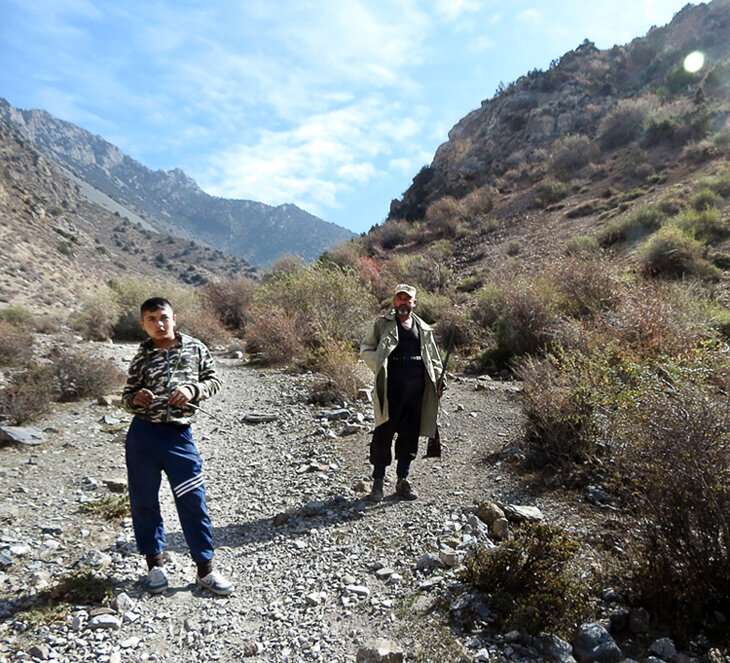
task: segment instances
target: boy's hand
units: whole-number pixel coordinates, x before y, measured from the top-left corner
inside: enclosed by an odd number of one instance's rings
[[[139,407],[147,407],[155,398],[155,394],[148,389],[142,388],[135,394],[132,400],[132,404]]]
[[[168,404],[175,406],[181,406],[186,404],[193,398],[194,394],[192,388],[187,386],[183,386],[172,392],[168,399]]]

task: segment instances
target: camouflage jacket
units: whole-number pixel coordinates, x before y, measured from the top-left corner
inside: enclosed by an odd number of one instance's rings
[[[179,342],[167,350],[156,348],[150,338],[142,343],[130,364],[128,378],[122,394],[122,402],[125,409],[139,417],[155,422],[162,422],[186,425],[196,421],[196,409],[188,405],[180,406],[170,406],[166,400],[174,390],[184,386],[192,388],[194,395],[190,403],[194,404],[217,393],[222,385],[217,376],[213,360],[207,347],[197,339],[182,333],[177,333]],[[141,388],[147,388],[155,394],[156,398],[146,407],[139,407],[132,404],[135,395]]]

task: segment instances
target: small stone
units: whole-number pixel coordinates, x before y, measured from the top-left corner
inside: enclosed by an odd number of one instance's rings
[[[326,502],[319,500],[315,500],[307,503],[302,509],[302,514],[305,516],[314,516],[318,514],[323,511],[326,506]]]
[[[573,644],[574,655],[580,663],[618,663],[623,656],[621,650],[606,629],[600,623],[594,622],[582,625]]]
[[[114,598],[113,605],[117,612],[122,614],[130,611],[134,609],[135,603],[126,593],[122,592]]]
[[[121,628],[121,620],[114,615],[108,614],[95,615],[90,619],[86,627],[93,630],[104,629],[117,629]]]
[[[664,661],[668,661],[678,653],[673,642],[670,638],[664,637],[656,640],[650,645],[650,651],[655,654]]]
[[[33,645],[28,651],[29,655],[35,658],[42,660],[47,660],[50,654],[50,650],[47,646],[43,645]]]
[[[356,595],[361,596],[367,596],[370,594],[370,590],[366,586],[360,585],[348,585],[345,589],[349,592]]]
[[[346,420],[350,418],[351,414],[350,410],[346,408],[342,408],[338,409],[325,412],[322,416],[326,419],[331,421],[338,420]]]
[[[279,417],[279,415],[271,413],[249,413],[242,418],[242,422],[252,424],[268,423],[276,421]]]

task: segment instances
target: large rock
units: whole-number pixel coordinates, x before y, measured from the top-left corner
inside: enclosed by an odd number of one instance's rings
[[[43,443],[44,439],[43,432],[39,429],[31,427],[4,426],[0,428],[0,442],[8,442],[34,446]]]
[[[622,652],[608,631],[600,624],[594,622],[583,624],[573,644],[574,656],[581,663],[616,663],[623,658]]]
[[[402,663],[404,659],[403,651],[399,651],[395,644],[387,640],[377,640],[374,644],[366,646],[360,647],[357,653],[356,659],[356,663]]]
[[[508,520],[515,522],[540,522],[544,521],[544,515],[539,508],[531,506],[512,505],[512,504],[503,507],[504,514]]]

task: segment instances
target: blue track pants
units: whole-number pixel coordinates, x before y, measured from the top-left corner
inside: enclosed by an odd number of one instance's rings
[[[131,511],[136,541],[140,553],[144,555],[154,555],[162,552],[165,545],[165,536],[159,501],[159,492],[162,470],[166,474],[172,489],[181,526],[194,561],[199,562],[212,559],[214,554],[212,540],[212,525],[207,510],[202,472],[202,460],[193,440],[191,427],[152,422],[135,416],[132,421],[126,439],[126,459]]]

